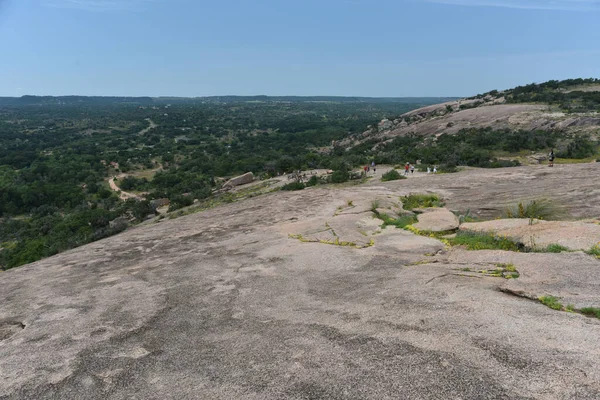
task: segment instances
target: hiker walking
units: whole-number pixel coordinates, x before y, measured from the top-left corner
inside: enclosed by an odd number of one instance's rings
[[[436,174],[437,172],[437,166],[434,165],[433,172],[433,174]]]
[[[427,168],[427,174],[430,174],[431,172],[431,168],[429,165]]]
[[[414,175],[415,166],[411,164],[410,167],[411,176],[413,173]]]
[[[409,171],[410,165],[411,164],[407,163],[406,162],[404,175],[407,176]]]
[[[548,156],[549,162],[549,167],[553,167],[555,157],[553,149],[552,148]]]

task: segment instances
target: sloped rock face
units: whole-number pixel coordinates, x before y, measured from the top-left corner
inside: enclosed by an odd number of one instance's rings
[[[400,117],[398,123],[394,123],[389,129],[381,129],[376,133],[367,130],[360,138],[347,139],[340,144],[349,148],[365,140],[376,138],[383,141],[399,136],[415,135],[424,136],[438,136],[444,134],[455,134],[465,128],[491,128],[497,130],[509,129],[514,130],[555,130],[570,133],[581,133],[596,136],[600,125],[600,119],[595,113],[570,115],[560,112],[550,112],[548,105],[514,104],[503,104],[504,98],[482,103],[481,100],[463,100],[444,103],[425,107],[405,114]],[[472,106],[481,103],[477,108],[459,109],[460,105]]]
[[[233,187],[251,183],[254,181],[254,176],[252,172],[248,172],[248,173],[233,178],[227,181],[223,186],[225,188],[233,188]]]
[[[571,250],[588,250],[600,242],[600,226],[597,222],[585,221],[550,221],[523,219],[504,219],[473,223],[466,223],[460,226],[460,230],[465,230],[481,232],[492,232],[498,235],[510,237],[531,248],[542,249],[552,244],[557,244],[565,247]]]
[[[453,231],[459,228],[459,221],[455,214],[445,208],[427,208],[418,210],[422,213],[417,214],[418,222],[413,226],[421,231],[438,232]]]
[[[142,399],[183,398],[276,400],[309,398],[370,399],[422,398],[503,399],[600,399],[599,321],[578,314],[552,310],[531,299],[545,294],[564,297],[564,304],[600,307],[600,290],[594,268],[600,261],[585,254],[531,254],[448,250],[437,240],[390,227],[383,229],[371,211],[375,199],[382,210],[399,210],[397,198],[424,187],[443,196],[447,203],[480,211],[475,204],[497,204],[499,193],[518,193],[536,188],[524,169],[505,171],[467,171],[457,174],[341,188],[314,188],[297,192],[277,192],[176,219],[140,227],[30,265],[0,273],[0,399]],[[598,215],[595,186],[582,178],[559,175],[546,183],[549,194],[568,201],[575,188],[587,190],[588,216]],[[329,232],[346,241],[361,237],[374,243],[363,248],[300,241],[289,234]],[[492,269],[496,263],[513,263],[524,280],[511,281],[462,270]],[[594,171],[589,165],[571,169],[588,178]],[[525,293],[527,299],[502,293],[499,287]]]

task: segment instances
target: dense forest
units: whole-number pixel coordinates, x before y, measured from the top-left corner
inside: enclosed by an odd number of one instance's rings
[[[365,127],[391,115],[398,115],[421,106],[436,103],[444,99],[406,99],[310,98],[223,97],[188,99],[53,97],[25,96],[17,99],[0,97],[0,267],[4,269],[18,266],[121,231],[129,224],[141,221],[154,213],[152,199],[170,198],[172,208],[182,207],[197,199],[209,197],[217,185],[216,179],[251,171],[264,176],[300,169],[335,166],[337,159],[328,154],[332,142],[363,131]],[[145,192],[145,201],[129,200],[124,202],[108,187],[107,178],[121,174],[131,175],[120,180],[121,189]]]

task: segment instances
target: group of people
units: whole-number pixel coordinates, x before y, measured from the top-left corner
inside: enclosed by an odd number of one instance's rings
[[[372,169],[374,174],[375,172],[376,174],[376,166],[374,160],[373,162],[372,160],[371,165],[365,165],[363,169],[365,174],[368,174],[371,170]]]
[[[408,162],[405,164],[405,168],[404,175],[407,176],[408,176],[410,171],[410,174],[414,174],[415,168],[416,167],[412,164]],[[436,174],[438,172],[437,168],[438,167],[434,165],[432,169],[429,165],[427,168],[427,174],[431,174],[432,173]]]

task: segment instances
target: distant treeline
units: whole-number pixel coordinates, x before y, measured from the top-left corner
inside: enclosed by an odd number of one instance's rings
[[[0,97],[0,106],[60,105],[122,105],[127,104],[145,106],[176,104],[198,104],[210,102],[217,103],[271,102],[286,102],[293,103],[316,102],[385,104],[394,103],[417,105],[428,105],[458,99],[453,97],[410,97],[388,98],[366,97],[322,96],[268,96],[264,95],[250,96],[218,96],[196,97],[142,97],[92,96],[38,96],[26,95],[21,97]]]

